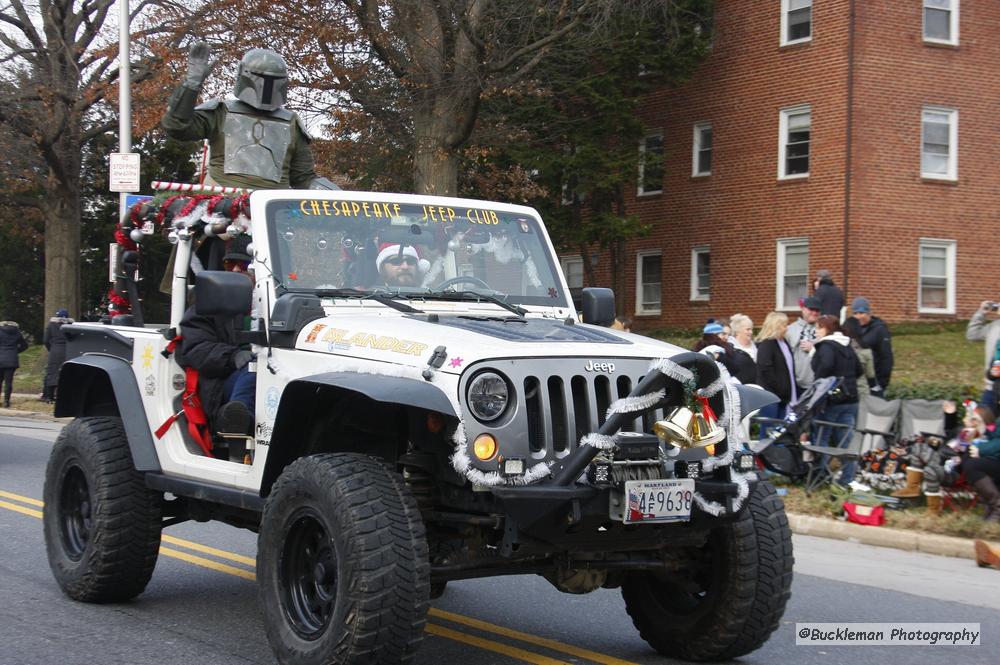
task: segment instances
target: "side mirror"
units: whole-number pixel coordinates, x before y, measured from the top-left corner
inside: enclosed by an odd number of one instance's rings
[[[607,288],[584,288],[582,292],[582,307],[584,323],[602,326],[609,326],[614,320],[616,315],[614,291]]]
[[[211,316],[235,316],[251,312],[253,283],[246,274],[222,271],[203,271],[197,274],[194,288],[195,310],[198,315]]]

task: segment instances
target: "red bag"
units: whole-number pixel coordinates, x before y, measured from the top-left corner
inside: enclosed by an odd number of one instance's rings
[[[844,501],[843,508],[847,515],[847,521],[864,525],[879,526],[883,525],[885,521],[884,509],[883,505],[873,506],[862,505]]]

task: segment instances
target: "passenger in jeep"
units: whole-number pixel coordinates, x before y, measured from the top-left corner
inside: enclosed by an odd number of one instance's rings
[[[256,374],[249,371],[248,365],[252,358],[251,352],[237,344],[237,330],[244,329],[248,316],[232,318],[198,315],[193,306],[186,311],[180,323],[182,340],[177,352],[177,362],[183,367],[192,367],[198,371],[198,392],[205,412],[215,430],[235,434],[251,434],[253,430],[255,402]],[[253,259],[247,253],[248,238],[243,236],[231,241],[223,259],[225,270],[245,274],[253,281],[253,274],[247,271]]]
[[[417,250],[414,246],[395,243],[381,243],[379,253],[376,258],[376,265],[381,279],[386,286],[397,286],[416,287],[421,285],[421,278],[429,270],[429,261],[420,258]]]

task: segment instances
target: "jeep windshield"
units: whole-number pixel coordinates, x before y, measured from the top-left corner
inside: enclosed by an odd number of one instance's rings
[[[501,301],[510,305],[569,306],[539,221],[534,216],[497,209],[486,202],[465,202],[461,205],[443,205],[430,200],[418,204],[410,201],[340,200],[326,198],[300,198],[269,201],[266,212],[273,273],[280,286],[287,291],[314,292],[321,296],[355,298],[373,294],[425,299]]]

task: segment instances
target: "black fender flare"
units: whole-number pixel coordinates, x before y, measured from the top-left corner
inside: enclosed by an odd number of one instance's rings
[[[99,354],[85,354],[66,361],[60,370],[55,417],[76,417],[96,415],[121,417],[136,471],[160,473],[161,469],[138,385],[130,363],[118,357]],[[91,390],[107,389],[99,383],[103,378],[110,387],[114,403],[114,412],[110,413],[92,398]]]
[[[303,418],[312,393],[325,387],[330,387],[356,394],[380,403],[396,404],[439,412],[448,417],[458,418],[455,408],[441,388],[428,382],[402,377],[352,372],[329,372],[300,378],[290,382],[283,391],[278,407],[270,442],[270,447],[263,475],[261,490],[263,496],[267,493],[283,469],[299,455],[300,450],[292,441],[293,437],[288,434],[296,429]]]

